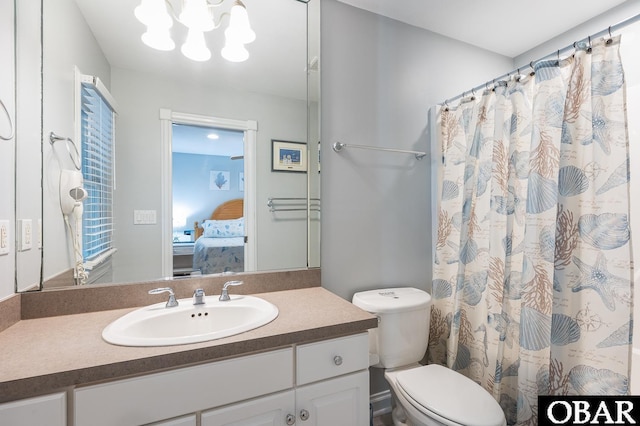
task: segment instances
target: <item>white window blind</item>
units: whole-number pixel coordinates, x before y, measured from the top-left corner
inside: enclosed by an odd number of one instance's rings
[[[111,97],[98,79],[90,76],[82,76],[80,87],[80,122],[83,184],[89,196],[84,200],[84,210],[82,224],[82,255],[85,263],[94,260],[102,254],[110,252],[113,248],[113,233],[114,227],[113,214],[114,167],[115,113]]]

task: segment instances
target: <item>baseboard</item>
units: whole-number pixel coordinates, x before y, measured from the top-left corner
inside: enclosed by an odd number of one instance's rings
[[[390,390],[386,390],[375,394],[370,395],[370,401],[374,417],[392,412],[392,399]]]

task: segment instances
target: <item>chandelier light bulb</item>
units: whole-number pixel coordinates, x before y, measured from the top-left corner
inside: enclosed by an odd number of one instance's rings
[[[147,26],[147,30],[141,37],[143,43],[152,48],[163,51],[169,51],[175,49],[175,44],[171,37],[168,29],[160,27],[151,26]]]
[[[224,31],[228,41],[229,39],[236,40],[244,44],[252,43],[256,37],[255,33],[251,28],[247,11],[245,5],[240,0],[236,0],[230,12],[230,20],[228,28]]]
[[[173,17],[189,29],[186,41],[181,47],[181,52],[188,58],[195,61],[208,61],[211,57],[211,53],[205,42],[204,33],[219,27],[221,22],[216,23],[212,8],[220,5],[226,0],[217,0],[213,4],[206,0],[182,0],[182,9],[177,18],[173,13],[173,8],[168,0],[140,0],[140,4],[134,10],[135,17],[146,26],[146,31],[141,37],[142,41],[148,46],[158,50],[167,51],[175,49],[175,43],[172,39],[169,30],[173,25]],[[254,41],[257,36],[251,27],[246,7],[241,0],[235,0],[229,12],[229,24],[224,32],[225,38],[225,45],[221,52],[224,59],[233,62],[244,62],[250,57],[245,45]],[[172,8],[172,14],[169,14],[168,5]],[[227,13],[223,13],[220,17],[221,20]]]
[[[205,32],[213,30],[215,26],[214,21],[208,6],[207,0],[184,0],[184,7],[179,17],[180,22],[181,22],[190,29]]]
[[[168,29],[172,27],[173,21],[166,8],[165,0],[142,0],[139,6],[135,8],[134,13],[137,19],[148,27],[153,26],[157,28],[163,28]]]
[[[211,53],[205,44],[204,33],[201,31],[189,29],[188,33],[187,40],[181,47],[181,51],[186,57],[195,61],[208,61],[211,57]]]
[[[224,47],[221,52],[222,57],[227,60],[231,62],[242,62],[246,61],[249,57],[249,53],[243,44],[239,42],[233,42],[227,39],[227,41]]]

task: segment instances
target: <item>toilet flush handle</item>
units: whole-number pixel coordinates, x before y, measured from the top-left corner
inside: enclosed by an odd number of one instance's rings
[[[338,366],[340,366],[343,362],[342,356],[336,355],[333,360],[335,365]]]

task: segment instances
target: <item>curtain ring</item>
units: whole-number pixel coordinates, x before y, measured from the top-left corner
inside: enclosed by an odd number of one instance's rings
[[[589,34],[588,39],[588,47],[587,52],[590,53],[591,53],[592,49],[591,41],[591,37]]]

